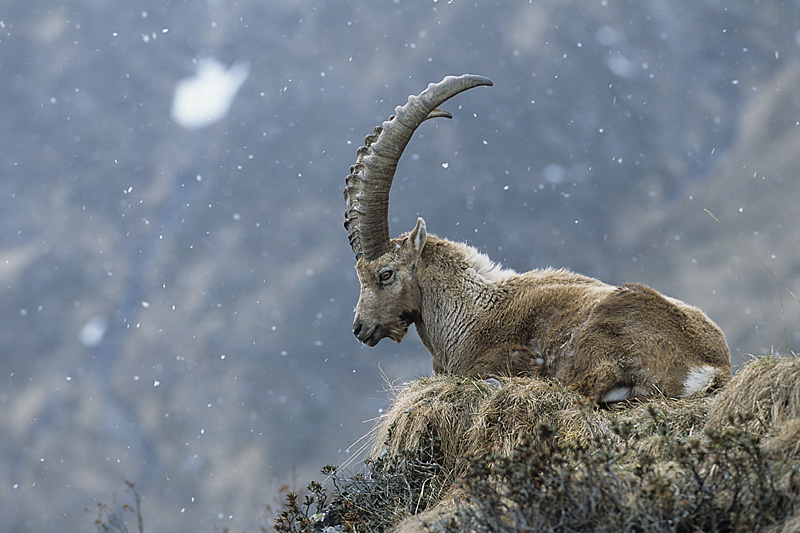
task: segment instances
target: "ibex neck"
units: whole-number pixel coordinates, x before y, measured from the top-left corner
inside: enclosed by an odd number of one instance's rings
[[[438,373],[458,373],[474,351],[474,333],[492,306],[508,292],[508,286],[505,282],[517,273],[502,269],[472,247],[429,236],[418,272],[422,298],[420,318],[416,324],[421,340],[432,355],[434,371]]]

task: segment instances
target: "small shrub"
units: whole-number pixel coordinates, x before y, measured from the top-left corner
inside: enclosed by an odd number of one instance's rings
[[[280,532],[303,532],[318,531],[328,526],[340,526],[342,531],[382,531],[398,523],[407,516],[424,511],[440,501],[444,491],[453,481],[436,460],[440,453],[435,437],[420,440],[425,444],[421,447],[393,454],[385,453],[373,459],[366,459],[363,470],[349,478],[341,475],[336,468],[329,466],[321,471],[328,476],[334,488],[333,493],[329,496],[321,484],[312,481],[302,503],[296,494],[289,492],[284,508],[275,521],[275,529]]]
[[[141,498],[135,488],[135,484],[127,480],[123,480],[127,487],[125,492],[131,495],[133,499],[133,504],[124,503],[121,507],[117,507],[116,494],[111,505],[106,504],[98,501],[94,508],[86,508],[85,512],[93,512],[97,514],[94,522],[98,530],[102,533],[130,533],[131,531],[128,527],[126,515],[130,514],[135,519],[136,527],[133,531],[140,533],[144,531],[141,509]]]
[[[279,532],[294,533],[303,533],[312,531],[314,524],[319,521],[322,512],[327,500],[327,492],[320,482],[312,481],[307,485],[307,491],[303,496],[302,504],[298,494],[292,491],[287,493],[284,508],[274,521],[274,529]],[[335,474],[335,467],[328,465],[321,470],[324,475]]]

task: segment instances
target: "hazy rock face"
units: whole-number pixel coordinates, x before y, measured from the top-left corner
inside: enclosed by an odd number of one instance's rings
[[[575,5],[552,2],[507,9],[439,2],[412,7],[353,2],[311,8],[305,1],[272,5],[247,0],[231,6],[144,2],[134,8],[70,1],[48,8],[19,2],[0,14],[0,97],[6,104],[0,124],[0,225],[1,407],[0,503],[12,531],[65,531],[93,527],[83,508],[124,493],[123,477],[132,480],[144,498],[145,521],[166,530],[257,529],[264,504],[296,465],[301,481],[327,463],[340,463],[386,400],[383,377],[430,374],[430,356],[412,340],[367,351],[359,347],[350,330],[358,283],[342,220],[342,186],[356,148],[393,103],[449,72],[481,71],[496,82],[490,93],[466,95],[456,119],[470,127],[430,127],[409,145],[393,189],[389,228],[396,234],[422,215],[433,233],[468,242],[514,270],[560,265],[614,283],[636,280],[699,306],[723,328],[734,354],[775,347],[798,349],[799,304],[780,287],[798,288],[797,115],[797,7],[762,5],[722,9],[710,2],[671,2],[669,6]],[[199,128],[187,130],[171,112],[178,83],[197,74],[202,58],[216,58],[232,99]]]

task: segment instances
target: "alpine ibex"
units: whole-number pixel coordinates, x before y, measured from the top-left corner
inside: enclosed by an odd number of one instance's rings
[[[356,266],[361,288],[352,331],[360,342],[372,347],[385,337],[400,343],[412,323],[432,356],[434,372],[476,377],[496,375],[531,375],[553,378],[596,403],[660,394],[670,397],[683,397],[707,388],[724,384],[731,376],[730,354],[723,333],[702,311],[638,283],[615,286],[562,269],[541,269],[519,274],[501,267],[472,247],[428,234],[424,220],[419,218],[413,231],[391,240],[388,228],[388,198],[396,166],[415,129],[428,118],[452,116],[437,107],[458,93],[474,87],[492,85],[491,80],[478,76],[447,77],[413,97],[367,137],[347,178],[345,224],[357,262]]]

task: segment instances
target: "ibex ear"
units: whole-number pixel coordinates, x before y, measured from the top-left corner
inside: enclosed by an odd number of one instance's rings
[[[427,239],[426,222],[420,217],[418,219],[415,227],[409,235],[408,240],[406,245],[410,247],[418,258],[421,254]]]

